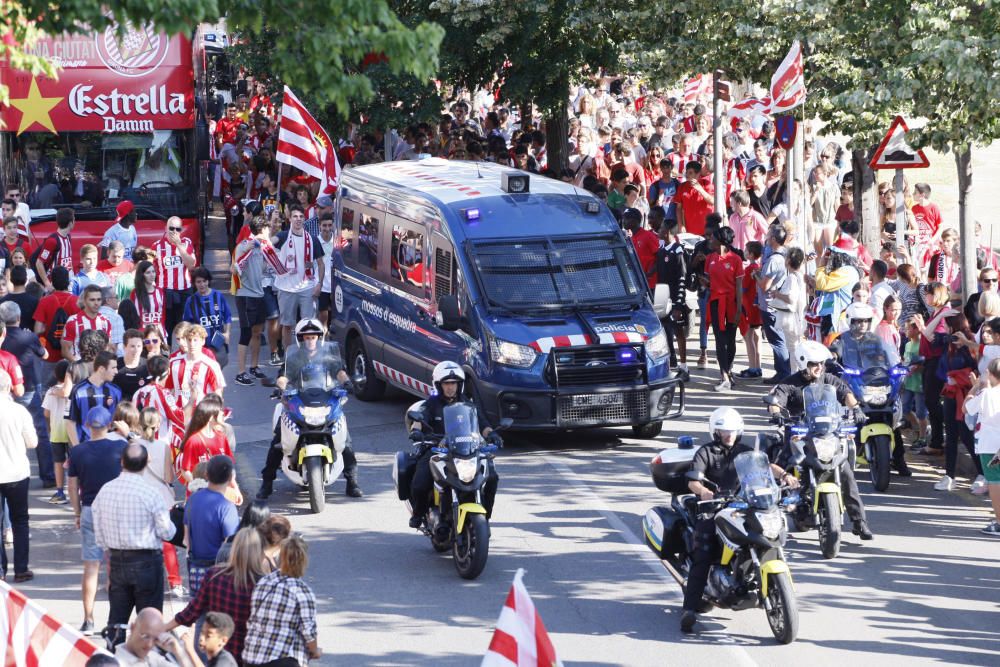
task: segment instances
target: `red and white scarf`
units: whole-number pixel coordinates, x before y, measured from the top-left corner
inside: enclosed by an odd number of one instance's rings
[[[304,254],[303,258],[304,270],[304,279],[308,281],[313,279],[314,272],[313,259],[312,235],[304,231],[302,236],[298,237],[290,232],[289,233],[282,248],[283,253],[282,255],[286,262],[290,256],[294,262],[296,250],[292,239],[302,238],[304,242]],[[288,271],[287,262],[285,268]]]
[[[254,239],[254,243],[246,250],[242,253],[238,253],[235,259],[237,266],[241,272],[244,270],[252,255],[254,250],[259,249],[266,264],[278,275],[283,275],[287,273],[287,269],[270,241]]]

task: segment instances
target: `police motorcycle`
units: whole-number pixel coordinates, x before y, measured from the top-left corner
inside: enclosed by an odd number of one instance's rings
[[[820,546],[824,558],[834,559],[839,553],[845,507],[842,495],[840,466],[852,458],[857,427],[843,418],[845,414],[852,414],[853,410],[842,407],[837,399],[836,388],[826,384],[812,384],[802,388],[804,411],[800,418],[792,418],[784,411],[773,417],[782,430],[787,429],[788,460],[783,462],[800,479],[807,480],[796,494],[789,495],[784,502],[796,533],[818,528]],[[771,394],[764,397],[764,402],[769,405],[777,404]]]
[[[410,429],[415,422],[426,423],[422,400],[407,410],[406,423],[414,443],[414,452],[397,451],[393,466],[392,475],[398,498],[404,502],[411,513],[410,486],[421,453],[426,446],[431,448],[430,468],[433,481],[433,497],[421,526],[421,532],[429,538],[435,551],[442,553],[451,549],[456,571],[463,579],[475,579],[483,572],[488,558],[490,531],[489,520],[490,512],[484,504],[484,487],[490,477],[495,477],[494,454],[501,445],[497,442],[488,442],[482,437],[476,407],[470,402],[457,402],[444,408],[444,436],[438,440],[434,436]],[[501,428],[509,427],[513,420],[503,419]]]
[[[714,492],[719,489],[702,475],[690,469],[696,451],[691,436],[681,436],[678,448],[662,450],[650,463],[650,471],[656,488],[671,494],[671,506],[656,506],[647,511],[642,522],[646,544],[661,559],[673,578],[685,591],[693,563],[697,521],[714,516],[716,535],[722,546],[722,557],[711,567],[699,611],[704,612],[716,607],[738,611],[763,607],[773,635],[779,643],[789,644],[796,638],[798,627],[798,609],[790,572],[783,550],[786,539],[786,526],[780,503],[781,492],[773,477],[767,455],[758,449],[737,454],[734,463],[740,483],[738,493],[701,501],[688,490],[688,481],[698,481]]]
[[[311,512],[321,513],[325,506],[325,489],[342,475],[344,468],[343,451],[347,441],[347,427],[343,409],[352,386],[350,382],[341,385],[336,378],[338,370],[344,367],[338,343],[323,341],[321,325],[315,320],[303,320],[296,326],[295,335],[297,343],[287,351],[284,375],[288,378],[289,383],[284,391],[276,389],[271,398],[281,398],[273,414],[272,427],[280,429],[280,445],[284,454],[281,464],[282,471],[291,482],[308,490]],[[314,354],[309,355],[301,337],[306,329],[315,327],[321,336]]]
[[[881,352],[881,346],[859,345],[860,366],[856,367],[842,358],[843,365],[831,362],[833,369],[850,387],[866,417],[866,423],[860,430],[859,441],[863,448],[873,486],[879,492],[887,491],[890,481],[890,470],[893,453],[896,449],[898,435],[894,428],[898,398],[903,382],[909,371],[908,367],[900,364],[890,365]],[[866,318],[873,322],[875,311],[866,304],[852,304],[847,313],[850,319]],[[856,363],[859,359],[850,359]]]

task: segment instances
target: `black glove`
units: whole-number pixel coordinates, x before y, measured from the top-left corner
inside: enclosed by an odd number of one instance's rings
[[[414,442],[423,442],[425,439],[425,435],[419,430],[414,430],[409,432],[409,439]]]
[[[859,407],[855,407],[852,411],[852,416],[854,420],[855,425],[861,425],[867,422],[867,418],[863,410]]]
[[[503,440],[501,436],[497,432],[493,431],[487,436],[486,440],[490,443],[494,445],[498,448],[503,448]]]
[[[270,395],[270,399],[275,400],[281,400],[282,396],[282,392],[279,388],[274,388]]]
[[[776,425],[780,425],[782,422],[781,415],[778,413],[771,413],[769,421],[770,423]]]
[[[342,384],[342,388],[349,394],[355,394],[355,386],[352,380],[347,380]]]

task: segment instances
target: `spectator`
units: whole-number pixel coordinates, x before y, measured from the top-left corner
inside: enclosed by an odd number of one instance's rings
[[[317,660],[323,656],[317,642],[316,610],[315,597],[309,586],[302,580],[308,564],[306,545],[302,537],[287,538],[282,544],[280,569],[265,576],[259,581],[253,592],[251,613],[247,623],[247,634],[242,657],[246,666],[260,666],[290,658],[304,667],[310,659]],[[278,664],[295,664],[288,661]]]
[[[238,663],[233,654],[224,648],[228,643],[234,632],[235,628],[234,620],[230,615],[216,611],[206,614],[199,639],[199,648],[208,658],[208,666],[213,667],[237,667]]]
[[[25,266],[14,266],[10,272],[11,289],[4,298],[0,299],[0,303],[11,301],[18,304],[21,314],[21,327],[33,332],[35,328],[34,316],[39,304],[39,298],[27,292],[26,287],[28,280],[28,273]]]
[[[97,355],[94,361],[93,370],[87,379],[74,386],[69,398],[69,408],[67,414],[67,435],[72,446],[78,445],[91,437],[89,426],[83,419],[94,407],[102,407],[111,413],[121,399],[121,390],[112,383],[116,373],[116,358],[112,353],[105,351]]]
[[[922,364],[916,362],[921,356],[919,350],[920,345],[921,331],[915,322],[907,320],[900,320],[905,322],[907,341],[904,347],[903,362],[910,370],[903,382],[901,393],[901,410],[903,417],[915,434],[913,449],[917,450],[923,448],[926,444],[928,428],[928,413],[923,393]]]
[[[107,276],[98,270],[98,251],[97,247],[91,244],[86,244],[81,248],[80,253],[81,269],[72,280],[71,291],[78,296],[82,294],[84,288],[90,284],[94,284],[101,288],[112,286]]]
[[[79,361],[85,363],[91,370],[93,367],[93,363],[99,353],[109,351],[110,341],[109,337],[106,332],[90,329],[83,331],[80,335],[78,344],[79,354]]]
[[[648,285],[651,290],[655,288],[657,278],[655,265],[657,252],[659,251],[659,239],[655,233],[642,227],[642,215],[640,211],[634,208],[627,208],[622,215],[622,225],[630,237]]]
[[[157,285],[158,277],[156,265],[146,259],[136,263],[135,272],[135,286],[128,299],[121,304],[119,311],[127,328],[145,328],[151,326],[157,327],[158,332],[162,339],[166,339],[167,334],[166,323],[166,298],[163,289]]]
[[[325,257],[332,257],[337,249],[339,239],[334,237],[335,226],[332,215],[323,215],[319,221],[319,241],[322,246]],[[324,272],[324,278],[318,304],[318,316],[324,327],[328,327],[330,310],[332,304],[332,281],[333,271],[329,270]]]
[[[122,665],[142,665],[146,667],[171,667],[176,664],[186,667],[193,667],[201,664],[194,649],[193,638],[189,632],[180,641],[166,630],[161,611],[155,608],[145,608],[138,612],[135,619],[130,626],[130,633],[125,642],[116,648],[115,656]],[[161,647],[175,659],[174,663],[153,649],[157,646]]]
[[[258,500],[254,500],[245,507],[242,513],[238,529],[247,528],[257,528],[272,516],[266,501]],[[216,559],[216,564],[223,564],[228,562],[234,536],[230,536],[225,541],[219,550]]]
[[[745,190],[737,190],[730,196],[730,202],[733,212],[729,219],[729,226],[734,230],[734,248],[743,251],[747,245],[751,241],[762,243],[764,242],[768,227],[764,217],[751,207],[749,193]]]
[[[935,490],[948,491],[954,490],[958,455],[958,444],[960,440],[972,458],[979,476],[983,475],[980,461],[975,452],[974,434],[966,423],[962,409],[967,393],[975,383],[976,356],[980,348],[962,313],[956,313],[946,318],[949,336],[946,350],[939,363],[938,377],[945,376],[940,396],[945,426],[945,474],[935,485]],[[983,480],[977,479],[981,485]]]
[[[151,407],[159,413],[161,418],[159,437],[169,444],[175,460],[179,458],[179,452],[185,429],[185,425],[194,409],[194,405],[188,406],[187,413],[178,400],[165,386],[168,370],[168,359],[161,355],[156,355],[147,361],[148,383],[135,392],[134,398],[136,405],[142,410]]]
[[[135,329],[129,329],[123,333],[123,355],[117,359],[117,371],[113,381],[116,386],[122,391],[122,400],[133,400],[134,395],[142,386],[146,385],[148,376],[147,363],[142,359],[143,343],[142,333]]]
[[[869,303],[875,310],[877,314],[883,311],[883,302],[890,296],[895,296],[896,292],[892,283],[887,280],[887,277],[889,268],[887,263],[880,259],[872,262],[870,271],[871,285],[871,292]]]
[[[975,416],[977,420],[976,437],[976,453],[983,471],[983,483],[988,490],[993,512],[993,520],[980,532],[993,537],[1000,537],[1000,457],[997,452],[1000,451],[1000,359],[993,359],[988,366],[987,373],[979,379],[966,400],[964,407],[966,414]]]
[[[230,456],[220,454],[209,458],[207,472],[208,486],[191,495],[185,507],[185,541],[188,546],[188,559],[189,589],[196,597],[204,575],[215,563],[218,552],[225,540],[237,531],[240,519],[235,505],[226,498],[225,494],[235,481],[235,471]]]
[[[746,347],[748,360],[748,368],[736,374],[737,378],[744,379],[761,378],[763,374],[760,357],[760,331],[762,324],[760,310],[756,303],[756,290],[749,284],[751,276],[760,270],[760,259],[764,249],[760,242],[751,240],[746,243],[745,252],[744,283],[741,290],[742,311],[739,326],[739,330],[742,336]]]
[[[936,456],[943,456],[944,430],[945,416],[942,410],[941,395],[944,384],[944,373],[939,377],[938,368],[949,344],[949,332],[946,319],[958,313],[950,305],[950,293],[946,285],[938,282],[928,284],[922,295],[926,309],[931,313],[927,321],[919,314],[913,316],[912,320],[921,331],[920,350],[924,358],[923,371],[923,382],[924,396],[931,428],[930,440],[927,445],[915,453]]]
[[[257,530],[252,528],[242,528],[233,536],[231,554],[226,562],[215,566],[207,573],[197,593],[184,609],[180,611],[168,625],[169,630],[180,625],[191,626],[208,611],[225,613],[233,619],[234,627],[225,645],[226,650],[241,659],[251,607],[252,595],[255,585],[267,572],[263,567],[263,552],[261,538]]]
[[[263,567],[269,572],[278,570],[281,547],[282,543],[291,535],[291,524],[286,517],[279,515],[272,515],[258,528],[264,549],[263,556]]]
[[[37,257],[32,268],[45,288],[47,292],[63,289],[68,289],[68,277],[73,268],[73,263],[71,233],[75,223],[75,214],[72,208],[60,208],[57,212],[56,218],[57,230],[43,241]],[[58,266],[67,270],[67,288],[56,287],[51,279],[51,275]]]
[[[928,282],[940,282],[948,286],[950,290],[957,293],[961,288],[961,267],[958,246],[958,232],[953,228],[945,228],[940,236],[939,249],[932,254],[928,268]]]
[[[15,403],[11,398],[11,378],[6,372],[0,370],[0,500],[9,513],[13,534],[14,583],[22,583],[34,578],[33,572],[28,569],[29,555],[29,538],[28,488],[30,473],[30,464],[25,450],[37,447],[37,439],[30,415],[24,407]],[[5,546],[3,550],[3,579],[7,576],[7,559]]]
[[[164,300],[163,306],[164,318],[163,325],[166,331],[171,331],[176,324],[183,319],[183,308],[191,288],[191,279],[189,271],[197,265],[193,245],[190,239],[182,236],[183,224],[179,217],[173,216],[167,220],[164,236],[152,244],[157,280],[156,288],[162,292]]]
[[[165,340],[160,325],[146,325],[142,330],[143,338],[143,356],[148,360],[155,356],[163,356],[166,360],[167,354]]]
[[[812,318],[813,329],[807,337],[822,343],[831,332],[840,332],[835,328],[842,320],[842,315],[853,298],[853,288],[861,280],[861,272],[848,252],[833,247],[825,265],[817,270],[814,280],[815,297],[810,307],[807,318]],[[864,302],[868,301],[870,295],[865,295]]]
[[[137,231],[135,227],[137,216],[133,202],[124,199],[116,205],[116,215],[115,224],[108,228],[99,244],[100,248],[104,249],[107,255],[111,254],[110,245],[115,244],[121,245],[123,259],[127,261],[131,259],[138,240]]]
[[[125,247],[121,241],[113,241],[108,244],[106,258],[100,261],[97,268],[107,276],[109,282],[114,288],[119,302],[127,299],[134,288],[134,266],[131,253],[128,259],[125,255]]]
[[[765,380],[765,384],[776,384],[791,373],[790,359],[786,342],[783,332],[777,321],[777,315],[768,297],[769,292],[780,291],[787,277],[785,254],[785,245],[788,239],[787,231],[781,225],[772,225],[767,236],[768,244],[764,250],[760,271],[753,277],[757,287],[757,304],[760,310],[765,338],[771,346],[774,358],[775,375]]]
[[[702,163],[694,161],[686,163],[685,170],[685,182],[678,186],[675,198],[677,205],[677,217],[681,233],[685,232],[698,235],[704,235],[706,228],[706,219],[708,214],[713,212],[713,199],[714,187],[710,177],[702,177]]]
[[[902,342],[899,328],[897,323],[902,307],[897,297],[891,295],[886,297],[882,305],[882,319],[875,328],[875,333],[895,350],[901,349]]]
[[[719,227],[714,232],[712,242],[713,252],[706,258],[703,281],[709,291],[707,315],[707,320],[711,324],[716,343],[716,356],[720,367],[721,381],[714,389],[719,393],[729,393],[733,388],[732,366],[735,356],[736,334],[741,316],[742,304],[743,260],[733,249],[733,230],[729,227]]]
[[[176,529],[170,517],[169,508],[163,497],[144,480],[143,474],[148,462],[148,453],[141,444],[129,444],[123,448],[121,455],[121,472],[119,476],[105,484],[98,493],[92,505],[96,544],[109,551],[109,610],[108,625],[123,624],[130,618],[133,608],[137,611],[150,607],[162,611],[163,602],[164,568],[161,544],[174,536]]]
[[[121,457],[126,445],[124,441],[107,439],[112,414],[105,408],[97,405],[87,412],[85,421],[91,435],[90,439],[70,448],[68,470],[70,499],[76,518],[76,527],[81,531],[83,564],[82,597],[85,618],[80,630],[86,635],[94,631],[93,609],[97,590],[100,567],[105,555],[96,540],[92,503],[104,485],[119,475],[121,467]]]
[[[979,274],[979,291],[969,296],[963,311],[970,324],[970,326],[974,331],[978,331],[981,327],[984,321],[979,312],[978,304],[982,295],[987,292],[997,293],[1000,280],[1000,275],[997,270],[991,267],[986,267],[981,270]]]
[[[48,422],[48,429],[54,472],[55,491],[48,501],[52,504],[64,505],[69,502],[64,491],[64,465],[67,460],[69,445],[64,414],[68,408],[68,398],[72,390],[74,379],[70,371],[70,363],[61,359],[56,365],[53,375],[53,385],[48,388],[42,403],[43,413]],[[39,456],[40,476],[43,463]]]
[[[205,347],[213,352],[220,367],[225,367],[228,361],[229,342],[232,317],[228,302],[219,291],[211,288],[212,275],[206,267],[197,267],[191,273],[196,292],[187,299],[184,308],[184,320],[202,326],[207,332]]]
[[[224,454],[232,459],[232,452],[223,426],[225,418],[223,400],[216,394],[209,394],[195,408],[188,423],[181,446],[180,464],[179,468],[182,482],[186,484],[191,481],[194,468],[199,462],[204,462],[219,454]]]
[[[290,230],[278,234],[272,241],[282,264],[287,270],[275,277],[274,286],[277,291],[283,343],[286,349],[292,343],[292,328],[300,319],[316,317],[316,300],[320,293],[325,275],[323,248],[318,239],[304,231],[304,214],[300,207],[294,204],[290,208]]]
[[[169,365],[169,373],[166,385],[181,401],[182,406],[197,405],[207,394],[214,393],[221,396],[226,386],[222,371],[218,363],[204,351],[207,334],[205,329],[200,325],[189,325],[182,335],[176,336],[178,344],[183,353],[173,357]]]
[[[73,361],[80,358],[79,342],[83,331],[92,330],[104,332],[110,340],[111,332],[111,322],[100,313],[101,309],[104,304],[104,300],[101,288],[95,284],[89,284],[83,289],[79,299],[79,305],[81,310],[67,319],[61,342],[62,357],[69,361]]]
[[[109,321],[111,326],[110,335],[110,345],[109,349],[119,355],[123,353],[123,347],[125,327],[123,318],[118,313],[118,309],[120,305],[119,298],[115,289],[111,287],[104,287],[102,290],[103,304],[100,310],[100,315]]]

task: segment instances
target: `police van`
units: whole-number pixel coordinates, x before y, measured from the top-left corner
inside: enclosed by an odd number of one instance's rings
[[[638,437],[654,437],[662,428],[662,420],[683,414],[684,392],[680,375],[669,371],[667,342],[634,250],[608,209],[590,194],[562,182],[492,164],[428,159],[370,165],[343,171],[336,203],[338,252],[332,253],[333,293],[330,321],[362,400],[379,400],[388,384],[421,397],[432,393],[432,368],[445,359],[463,365],[468,387],[492,423],[509,417],[517,430],[551,430],[630,425]]]

